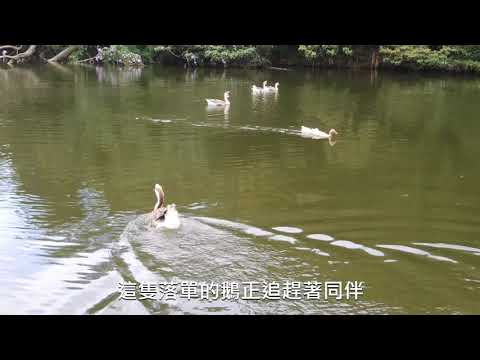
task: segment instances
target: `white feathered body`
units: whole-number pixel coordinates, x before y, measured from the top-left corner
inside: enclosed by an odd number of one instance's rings
[[[158,228],[162,228],[175,229],[179,228],[181,224],[179,215],[177,210],[175,204],[169,204],[171,205],[167,205],[167,209],[164,220],[156,222],[156,227]]]
[[[274,85],[276,86],[268,86],[265,84],[263,88],[263,91],[268,92],[277,92],[278,90],[279,83],[278,82]]]
[[[252,92],[254,93],[258,93],[258,94],[263,92],[264,91],[262,87],[257,87],[256,85],[252,85]]]
[[[229,97],[229,91],[228,91],[224,93],[224,100],[214,99],[205,99],[207,103],[208,106],[220,107],[225,106],[230,104]]]
[[[207,104],[210,106],[225,106],[226,104],[226,102],[222,100],[214,99],[206,99]]]
[[[301,129],[302,136],[303,135],[309,136],[321,139],[325,139],[330,138],[330,135],[329,134],[322,131],[317,128],[307,128],[309,127],[302,126]]]

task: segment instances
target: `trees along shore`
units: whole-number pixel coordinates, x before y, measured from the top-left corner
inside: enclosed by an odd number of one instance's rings
[[[292,67],[374,69],[384,68],[420,71],[434,71],[468,73],[480,73],[480,45],[92,45],[0,45],[0,63],[11,66],[30,63],[70,63],[111,64],[126,66],[142,66],[154,63],[158,63],[188,67],[241,67],[287,69]]]

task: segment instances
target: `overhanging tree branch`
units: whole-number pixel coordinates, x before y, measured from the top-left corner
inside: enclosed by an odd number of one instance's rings
[[[17,51],[17,52],[21,49],[23,45],[16,46],[12,45],[0,45],[0,50],[8,49],[12,49]]]
[[[66,59],[70,56],[73,51],[74,51],[81,47],[78,45],[71,45],[69,46],[53,57],[47,60],[49,62],[58,62]]]
[[[10,59],[9,63],[23,59],[27,58],[33,55],[34,54],[37,47],[37,45],[30,45],[25,52],[20,53],[16,55],[4,55],[0,56],[0,59]]]
[[[76,61],[75,63],[94,62],[92,61],[96,60],[97,56],[93,56],[95,57],[91,57],[86,59]]]

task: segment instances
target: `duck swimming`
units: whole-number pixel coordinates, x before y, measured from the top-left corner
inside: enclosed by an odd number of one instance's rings
[[[266,84],[266,80],[264,83],[264,91],[278,91],[279,86],[279,82],[277,82],[276,81],[275,86],[267,86]]]
[[[255,93],[261,93],[263,92],[263,88],[261,87],[257,87],[256,85],[252,85],[252,92]]]
[[[338,134],[336,130],[334,129],[330,129],[329,133],[324,133],[326,132],[321,131],[317,128],[310,128],[303,126],[301,128],[301,134],[305,136],[311,137],[317,139],[333,139],[331,138]]]
[[[224,100],[214,99],[206,99],[208,106],[223,106],[230,105],[229,96],[230,98],[230,91],[226,91],[224,94]]]
[[[154,225],[158,228],[163,227],[171,229],[177,229],[180,225],[180,221],[178,213],[176,209],[176,205],[172,204],[165,206],[165,195],[162,186],[157,183],[154,188],[155,193],[157,198],[157,201],[152,212],[152,216]]]
[[[257,87],[256,85],[252,85],[252,91],[255,93],[262,93],[266,90],[267,86],[267,81],[265,81],[262,83],[262,87]]]

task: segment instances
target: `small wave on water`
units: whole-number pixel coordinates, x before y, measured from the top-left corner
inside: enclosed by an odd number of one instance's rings
[[[167,300],[143,301],[127,301],[119,299],[118,284],[126,282],[145,283],[177,282],[215,283],[234,282],[274,282],[282,283],[286,279],[325,281],[337,279],[331,277],[337,271],[335,264],[355,264],[347,259],[337,258],[336,254],[312,247],[313,240],[343,248],[362,251],[374,256],[383,256],[382,252],[351,241],[339,240],[324,234],[299,235],[295,237],[272,232],[281,230],[288,234],[301,234],[303,229],[285,226],[271,227],[272,231],[241,222],[202,216],[193,216],[185,210],[181,215],[182,226],[175,230],[154,228],[150,222],[150,214],[135,215],[130,213],[113,215],[108,211],[108,205],[100,193],[87,187],[79,191],[80,203],[85,215],[77,221],[61,225],[46,233],[40,233],[33,239],[22,242],[21,258],[30,264],[30,256],[41,262],[28,276],[17,275],[14,284],[6,284],[8,289],[15,290],[15,297],[6,296],[0,301],[7,311],[14,312],[19,310],[26,313],[119,314],[201,314],[218,313],[227,314],[306,313],[319,314],[357,313],[361,310],[358,304],[347,309],[344,303],[278,300],[274,301],[258,301],[219,299],[210,300],[177,298],[173,301]],[[0,271],[5,271],[10,265],[18,262],[16,257],[0,253],[4,266]],[[206,203],[195,202],[181,208],[194,210],[210,206]],[[313,254],[303,258],[297,251]],[[112,234],[112,229],[118,229],[118,235]],[[366,301],[364,306],[372,311]],[[433,259],[442,259],[430,254]],[[32,303],[31,298],[40,300]]]
[[[317,137],[302,133],[301,130],[292,128],[282,128],[270,127],[255,125],[233,126],[226,123],[217,123],[197,121],[192,123],[189,125],[196,127],[220,128],[224,129],[228,129],[236,131],[254,131],[276,133],[302,137],[302,138],[318,140],[325,140]],[[169,123],[174,122],[178,120],[187,120],[187,118],[169,119],[142,118],[150,121],[158,123]],[[213,118],[223,116],[227,117],[225,119],[226,121],[228,118],[227,114],[220,113],[218,114],[208,114],[207,117]],[[336,142],[329,139],[328,141],[332,147]],[[143,119],[138,117],[135,119]]]
[[[401,252],[417,255],[424,256],[428,258],[434,259],[436,260],[457,263],[457,261],[446,257],[433,255],[430,253],[426,251],[408,246],[400,245],[377,245],[377,247],[382,248],[400,251]]]
[[[275,235],[268,238],[271,240],[279,241],[283,241],[286,242],[293,244],[294,244],[298,241],[294,238],[289,236],[281,235]]]
[[[461,245],[448,244],[440,243],[413,243],[414,245],[434,248],[447,249],[463,251],[475,254],[476,255],[480,255],[480,249]]]
[[[29,230],[28,237],[22,232],[16,232],[16,239],[8,249],[12,259],[6,264],[0,262],[0,270],[3,288],[0,292],[0,307],[5,313],[18,314],[85,314],[115,292],[116,284],[121,278],[112,265],[110,248],[115,239],[112,229],[123,226],[125,220],[122,213],[112,217],[108,210],[108,206],[101,194],[89,188],[83,188],[77,193],[80,199],[79,203],[86,216],[66,222],[46,230],[40,223],[28,226]],[[17,228],[21,222],[20,217],[14,222]],[[9,258],[1,255],[3,262]]]
[[[315,254],[322,256],[331,256],[328,253],[321,251],[318,249],[312,248],[296,247],[295,249],[302,251],[309,251]]]
[[[149,226],[149,214],[144,214],[137,217],[128,224],[121,235],[118,247],[112,254],[123,278],[136,282],[152,281],[157,282],[172,281],[179,284],[187,282],[221,284],[225,282],[234,282],[243,283],[253,281],[262,284],[273,281],[281,283],[286,279],[294,279],[298,277],[309,280],[317,278],[321,282],[324,276],[317,268],[318,264],[327,264],[321,261],[317,264],[308,261],[318,261],[313,257],[309,260],[299,260],[292,251],[297,250],[309,252],[323,258],[331,255],[316,248],[298,247],[290,247],[289,244],[296,244],[299,240],[289,236],[278,234],[247,224],[228,220],[182,214],[182,227],[176,230],[158,229]],[[160,313],[205,314],[209,313],[236,314],[291,313],[340,313],[345,305],[323,301],[290,301],[283,299],[272,301],[258,301],[219,299],[210,300],[186,299],[180,296],[173,301],[146,302],[145,306],[149,313]],[[349,312],[356,311],[351,307]],[[349,264],[348,260],[341,263]]]
[[[283,226],[285,227],[277,227],[271,228],[274,230],[280,232],[296,234],[302,233],[303,231],[303,229],[293,227],[289,227]]]
[[[209,204],[204,202],[195,202],[186,206],[186,209],[191,210],[201,210],[206,209],[210,207],[213,207],[218,206],[218,203]]]
[[[369,254],[373,256],[377,256],[382,257],[384,256],[384,253],[378,250],[364,246],[365,245],[358,244],[350,241],[342,240],[338,240],[331,243],[332,245],[341,247],[349,249],[357,249],[362,250]]]
[[[168,119],[151,119],[151,121],[156,122],[166,123],[170,123],[174,120]]]
[[[190,210],[194,210],[205,209],[208,207],[205,205],[194,205],[196,206],[191,206],[187,208]]]
[[[128,224],[121,236],[120,247],[114,255],[120,259],[121,267],[126,278],[134,279],[140,283],[152,278],[156,281],[172,281],[179,282],[186,281],[222,283],[228,281],[255,281],[269,277],[268,269],[258,264],[266,264],[267,259],[271,254],[255,251],[255,244],[247,237],[237,235],[237,231],[246,235],[257,236],[274,235],[247,225],[214,218],[182,216],[182,227],[176,230],[154,229],[148,225],[149,219],[148,215],[142,215]],[[251,313],[248,303],[225,301],[206,301],[178,298],[173,302],[160,302],[150,305],[149,312],[159,313],[179,311],[183,313]]]
[[[311,234],[306,237],[309,239],[323,241],[329,242],[335,240],[332,236],[327,235],[323,234]]]
[[[187,120],[187,118],[154,118],[142,116],[143,117],[136,117],[135,120],[145,120],[150,121],[156,123],[171,123],[176,121]]]
[[[237,230],[249,235],[260,236],[260,237],[269,236],[275,235],[271,232],[264,230],[260,228],[248,225],[227,220],[211,218],[207,217],[195,217],[195,219],[210,225],[223,227],[232,229]]]

